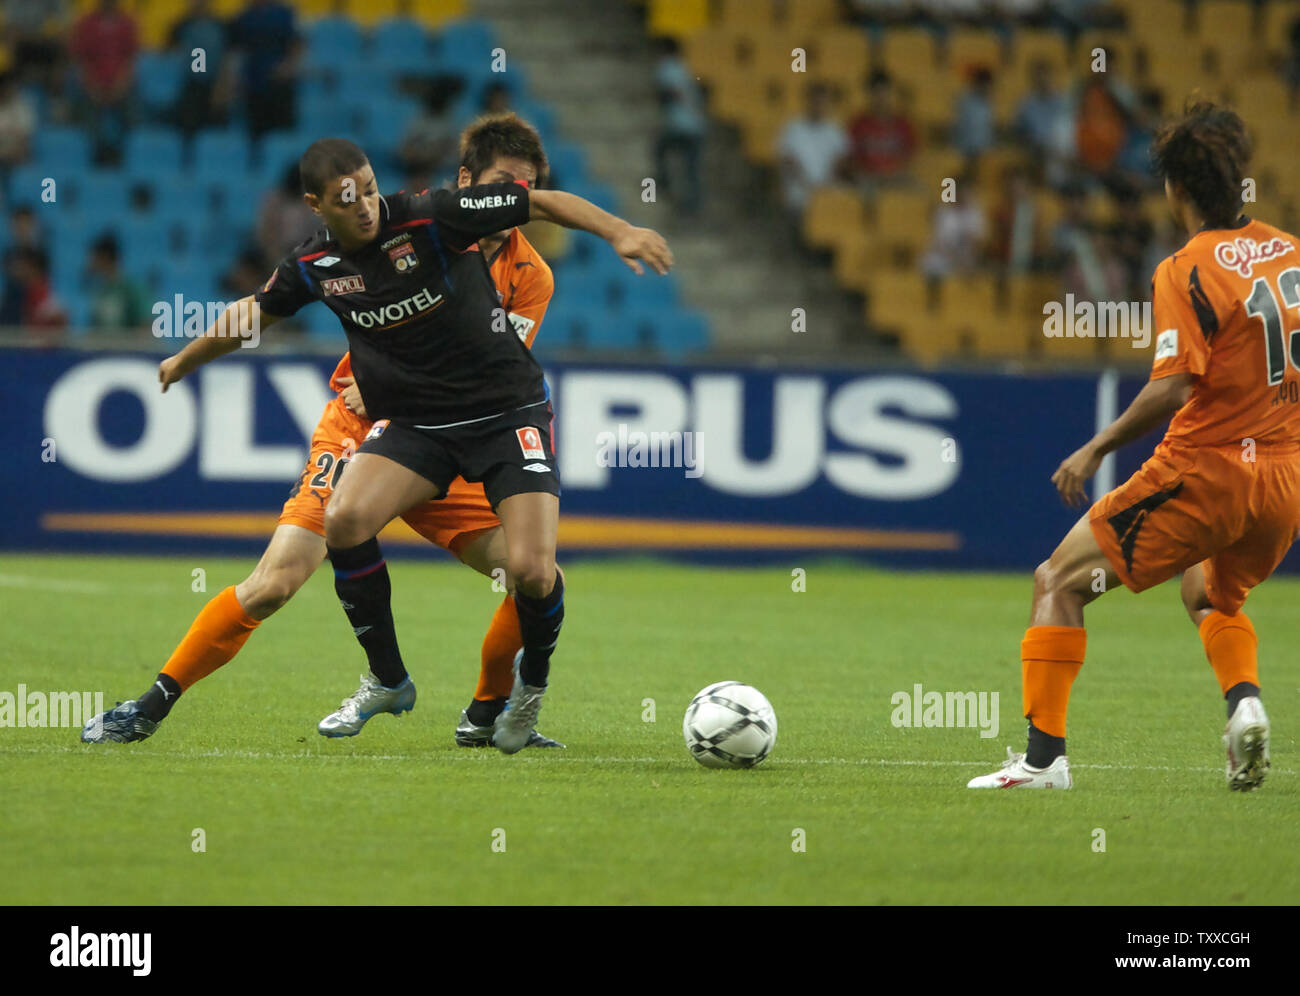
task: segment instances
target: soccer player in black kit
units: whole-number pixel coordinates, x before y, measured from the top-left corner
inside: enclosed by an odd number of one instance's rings
[[[514,689],[496,723],[494,743],[507,754],[524,748],[536,723],[564,613],[563,583],[555,562],[560,487],[551,439],[552,411],[541,368],[507,321],[476,239],[540,218],[601,236],[640,275],[643,262],[662,275],[672,266],[673,256],[659,233],[631,225],[577,196],[554,190],[532,190],[522,181],[381,197],[368,159],[358,145],[330,137],[311,144],[299,163],[306,201],[326,227],[284,259],[256,296],[246,323],[226,334],[243,337],[320,299],[338,316],[347,335],[357,387],[374,426],[334,490],[325,515],[325,534],[338,596],[368,657],[370,671],[398,700],[409,678],[398,648],[391,611],[389,575],[376,536],[386,523],[418,503],[441,497],[455,476],[481,483],[503,527],[523,642]],[[163,388],[206,361],[238,347],[240,338],[199,339],[159,368]]]

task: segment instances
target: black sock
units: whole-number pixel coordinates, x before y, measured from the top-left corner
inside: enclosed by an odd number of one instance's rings
[[[1242,681],[1231,687],[1225,695],[1228,718],[1231,718],[1241,700],[1246,697],[1258,697],[1260,693],[1260,687],[1250,682]]]
[[[158,722],[167,716],[182,692],[181,688],[174,678],[164,673],[159,673],[155,682],[136,702],[143,714],[153,722]]]
[[[466,711],[468,720],[475,725],[481,727],[493,725],[497,717],[503,709],[507,698],[495,698],[487,700],[473,700]]]
[[[1028,743],[1025,761],[1031,767],[1042,769],[1051,765],[1056,758],[1066,753],[1065,738],[1052,736],[1036,728],[1031,721],[1028,727]]]
[[[516,591],[515,600],[521,631],[524,651],[519,672],[525,684],[537,687],[545,687],[548,678],[550,658],[556,644],[564,615],[563,594],[565,590],[558,569],[554,586],[547,596],[535,599]]]
[[[405,681],[408,675],[399,652],[391,610],[391,586],[388,571],[377,541],[373,539],[348,549],[327,548],[334,569],[336,593],[354,629],[354,634],[366,653],[372,674],[386,687],[393,688]]]

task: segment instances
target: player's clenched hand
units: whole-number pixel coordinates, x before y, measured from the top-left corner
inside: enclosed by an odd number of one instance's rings
[[[368,417],[360,392],[353,377],[339,377],[337,382],[343,386],[341,393],[344,403],[350,411],[363,418]]]
[[[613,248],[629,267],[640,276],[644,271],[638,260],[646,263],[658,274],[665,275],[674,263],[673,255],[666,242],[660,234],[651,229],[628,225],[619,231],[610,241]]]
[[[1064,460],[1053,475],[1051,479],[1066,504],[1073,507],[1087,503],[1087,495],[1084,485],[1095,474],[1103,457],[1089,444],[1076,451]]]
[[[179,353],[162,361],[159,366],[158,375],[162,393],[166,393],[169,385],[178,381],[184,376],[184,371],[181,366]]]

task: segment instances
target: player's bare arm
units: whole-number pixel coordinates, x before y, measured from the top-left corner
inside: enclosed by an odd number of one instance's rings
[[[582,198],[566,192],[553,190],[534,190],[529,193],[530,218],[550,221],[565,227],[588,231],[606,240],[630,268],[639,275],[644,273],[639,261],[644,262],[660,275],[666,274],[674,263],[673,255],[663,237],[652,229],[637,227]]]
[[[1088,501],[1084,485],[1096,472],[1104,456],[1138,438],[1160,425],[1186,403],[1191,394],[1193,378],[1191,374],[1179,373],[1149,381],[1123,414],[1086,444],[1063,461],[1051,478],[1066,504],[1074,507]]]
[[[205,332],[203,336],[195,339],[179,352],[161,362],[159,368],[159,381],[165,394],[169,386],[203,365],[238,349],[244,341],[251,339],[255,333],[279,321],[279,317],[263,312],[252,295],[230,304]]]

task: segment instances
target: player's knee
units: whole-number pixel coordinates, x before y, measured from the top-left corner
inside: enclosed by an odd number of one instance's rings
[[[235,591],[241,605],[249,616],[259,620],[267,618],[290,600],[300,588],[304,579],[300,578],[297,572],[290,570],[256,571]]]
[[[517,590],[531,598],[541,598],[550,593],[556,578],[556,566],[554,557],[542,552],[531,552],[511,556],[508,571],[515,584]]]
[[[329,546],[338,549],[345,549],[359,545],[371,537],[366,531],[366,525],[358,511],[341,502],[331,501],[326,507],[324,520],[326,541]]]
[[[1034,582],[1035,592],[1039,594],[1050,594],[1058,591],[1061,577],[1060,572],[1056,570],[1049,558],[1040,563],[1034,571]]]

